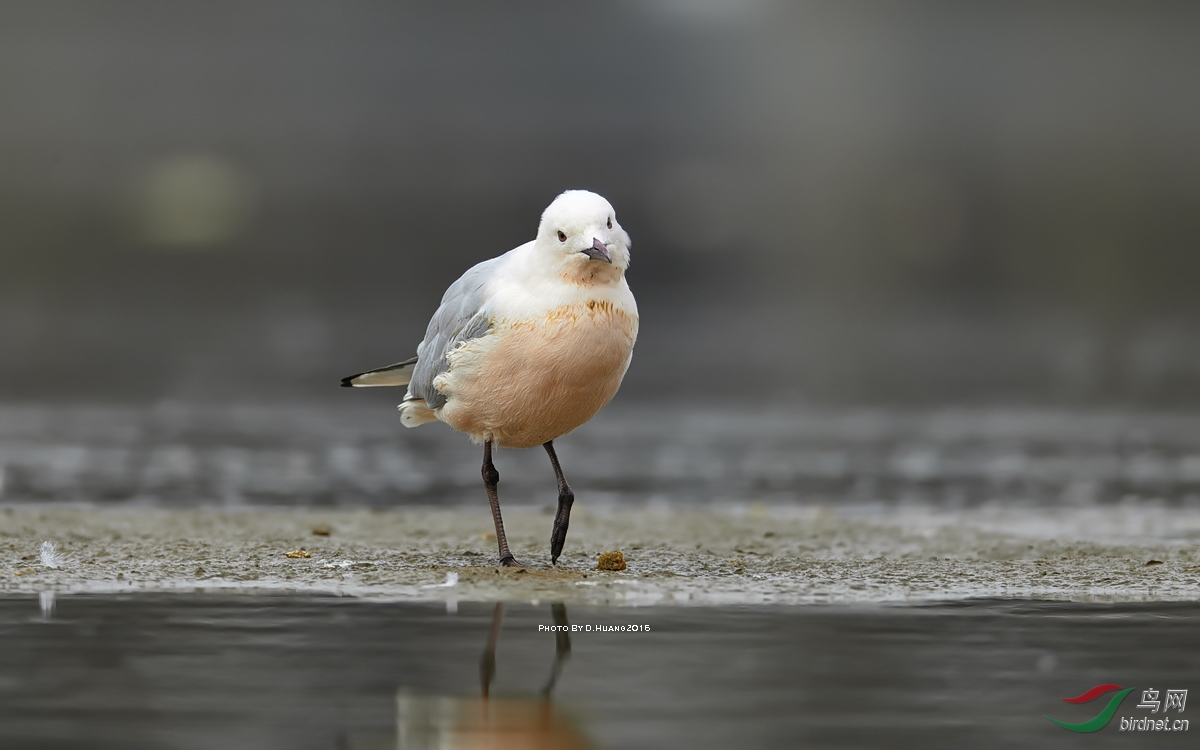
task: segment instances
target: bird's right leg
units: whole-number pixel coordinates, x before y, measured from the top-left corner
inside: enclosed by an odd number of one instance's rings
[[[548,454],[555,472],[558,488],[558,508],[555,516],[551,540],[551,551],[552,565],[555,565],[562,552],[569,525],[569,518],[574,499],[574,495],[563,473],[551,440],[542,445]]]
[[[508,567],[526,567],[515,559],[510,550],[507,542],[503,525],[497,490],[499,474],[492,462],[491,454],[492,442],[487,440],[484,444],[484,456],[482,470],[482,475],[491,508],[499,550],[499,564]]]

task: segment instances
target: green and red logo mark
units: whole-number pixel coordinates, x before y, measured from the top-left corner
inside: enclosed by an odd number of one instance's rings
[[[1135,708],[1148,710],[1152,716],[1137,718],[1122,717],[1120,731],[1187,731],[1189,724],[1188,720],[1179,718],[1166,718],[1167,711],[1173,709],[1179,714],[1185,710],[1187,689],[1170,689],[1165,691],[1165,700],[1159,700],[1160,690],[1149,688],[1142,691],[1142,699]],[[1076,697],[1061,699],[1065,702],[1075,704],[1088,703],[1113,691],[1118,691],[1108,701],[1106,706],[1093,718],[1082,723],[1068,723],[1044,716],[1053,723],[1070,731],[1082,733],[1096,732],[1106,726],[1111,720],[1126,696],[1135,689],[1109,683],[1096,686]],[[1161,717],[1153,717],[1161,711]]]
[[[1062,698],[1066,703],[1078,704],[1090,702],[1103,695],[1114,690],[1120,691],[1110,699],[1108,703],[1102,711],[1090,720],[1080,723],[1067,723],[1045,716],[1049,720],[1057,725],[1074,732],[1085,733],[1097,731],[1107,725],[1119,707],[1122,701],[1134,688],[1123,688],[1115,684],[1103,684],[1092,688],[1079,696],[1071,698]]]

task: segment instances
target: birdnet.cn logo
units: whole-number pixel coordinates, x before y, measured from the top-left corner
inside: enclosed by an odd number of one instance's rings
[[[1141,700],[1134,708],[1140,712],[1132,716],[1121,716],[1119,731],[1142,731],[1169,732],[1188,731],[1189,719],[1180,718],[1186,707],[1188,689],[1168,689],[1146,688],[1141,690]],[[1102,710],[1091,719],[1078,723],[1068,723],[1045,715],[1047,719],[1057,725],[1072,732],[1087,733],[1098,731],[1108,725],[1126,697],[1139,688],[1124,688],[1115,684],[1101,684],[1076,697],[1061,699],[1065,702],[1075,704],[1089,703],[1113,691],[1119,691],[1110,697]]]

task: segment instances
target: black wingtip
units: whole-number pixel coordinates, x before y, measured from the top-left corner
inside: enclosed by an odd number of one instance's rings
[[[341,379],[340,386],[349,388],[356,387],[353,381],[365,375],[369,375],[407,368],[415,365],[418,361],[418,357],[413,357],[405,361],[392,364],[385,367],[379,368],[358,373]],[[385,383],[381,385],[395,385],[392,383]],[[380,385],[377,382],[368,385]]]

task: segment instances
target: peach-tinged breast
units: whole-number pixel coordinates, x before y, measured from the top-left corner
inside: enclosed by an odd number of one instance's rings
[[[614,396],[627,369],[637,333],[637,318],[608,301],[591,300],[553,309],[539,319],[514,322],[497,321],[492,334],[470,342],[450,355],[450,369],[434,383],[448,398],[438,417],[477,440],[492,440],[505,447],[532,447],[563,435],[587,421]]]

